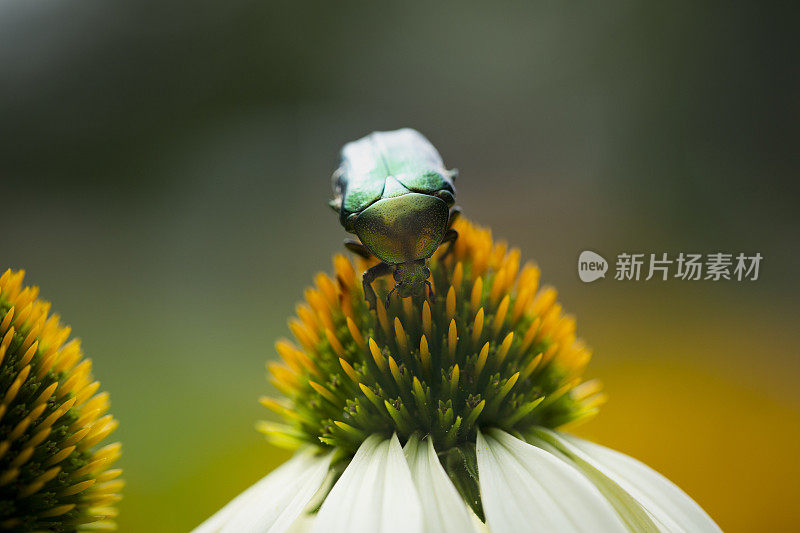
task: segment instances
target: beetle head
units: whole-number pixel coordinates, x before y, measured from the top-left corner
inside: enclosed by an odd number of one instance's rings
[[[397,290],[402,298],[423,294],[427,279],[430,275],[430,270],[423,259],[397,264],[393,272],[393,276],[397,284],[393,290]]]

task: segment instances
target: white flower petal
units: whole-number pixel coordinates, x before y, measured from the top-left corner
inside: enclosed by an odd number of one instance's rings
[[[318,457],[313,449],[307,449],[299,452],[292,458],[235,498],[214,515],[195,529],[194,533],[238,532],[236,533],[261,532],[277,533],[286,531],[297,518],[320,487],[325,479],[331,458],[330,454]]]
[[[628,456],[610,449],[573,436],[546,430],[537,430],[538,433],[549,436],[557,447],[573,458],[576,464],[587,472],[588,477],[595,477],[595,481],[609,486],[609,482],[614,484],[631,495],[658,523],[660,531],[675,532],[719,532],[720,528],[714,522],[691,498],[673,483],[646,465]],[[592,469],[604,476],[597,479],[593,474]]]
[[[377,435],[372,435],[363,442],[352,460],[327,496],[316,518],[314,528],[314,533],[419,533],[423,532],[421,504],[396,434],[388,441]]]
[[[470,517],[472,522],[473,528],[477,533],[491,533],[491,532],[487,524],[485,523],[470,509]]]
[[[529,442],[558,456],[573,464],[584,473],[591,482],[596,486],[618,513],[623,521],[631,531],[642,532],[660,532],[664,527],[628,493],[596,469],[573,454],[565,453],[564,446],[560,446],[548,435],[535,432],[527,438]]]
[[[406,444],[404,451],[411,473],[412,478],[419,493],[426,533],[467,533],[473,531],[472,522],[466,504],[449,478],[438,458],[431,439],[426,439],[421,443],[415,434]]]
[[[316,514],[303,513],[296,519],[286,531],[286,533],[311,533],[313,526],[315,517],[316,519]]]
[[[551,453],[527,443],[499,430],[493,430],[486,435],[479,432],[476,448],[481,496],[489,528],[494,533],[516,533],[537,531],[558,532],[584,531],[589,532],[625,532],[626,528],[613,508],[597,489],[574,467]]]

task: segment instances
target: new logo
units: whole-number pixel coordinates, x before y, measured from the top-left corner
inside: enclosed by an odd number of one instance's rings
[[[582,282],[592,282],[600,278],[604,278],[608,268],[608,263],[603,257],[596,253],[588,250],[581,253],[578,259],[578,274]]]

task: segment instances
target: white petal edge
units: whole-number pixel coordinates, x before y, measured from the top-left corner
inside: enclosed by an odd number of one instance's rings
[[[319,533],[423,533],[421,504],[407,463],[396,434],[389,440],[377,435],[372,435],[365,440],[324,501],[316,518],[313,531]]]
[[[298,452],[288,461],[253,485],[235,498],[219,511],[195,529],[192,533],[217,533],[233,531],[240,533],[283,533],[294,522],[323,483],[329,467],[331,455],[317,455],[313,448],[307,448]]]
[[[546,437],[561,450],[573,459],[578,466],[587,471],[587,475],[593,477],[592,471],[586,468],[593,469],[628,493],[659,523],[659,530],[669,532],[721,532],[720,528],[701,507],[676,485],[648,466],[622,453],[573,436],[544,429],[537,429],[536,433]]]
[[[440,462],[431,439],[427,438],[422,441],[418,439],[417,435],[413,435],[406,444],[403,450],[409,466],[412,478],[419,494],[426,533],[467,533],[475,531],[467,506],[448,476]]]
[[[482,501],[489,528],[492,533],[516,533],[542,531],[551,532],[625,532],[627,529],[611,505],[591,482],[573,466],[556,456],[540,448],[533,446],[502,431],[494,429],[485,434],[478,432],[476,451]]]

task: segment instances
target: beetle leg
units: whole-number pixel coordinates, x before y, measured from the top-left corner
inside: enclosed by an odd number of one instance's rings
[[[448,228],[452,228],[456,220],[458,219],[462,212],[462,210],[459,206],[455,206],[451,208],[449,213]]]
[[[366,259],[370,259],[371,254],[367,248],[360,242],[353,239],[345,239],[344,242],[345,247],[350,251]]]
[[[379,263],[364,272],[362,280],[364,295],[370,310],[375,310],[377,303],[377,296],[371,284],[376,278],[390,274],[392,271],[392,267],[385,263]]]
[[[439,261],[446,259],[453,251],[454,246],[455,242],[458,237],[458,233],[455,229],[449,228],[445,233],[443,237],[441,245],[447,242],[448,246],[444,253],[439,257]]]
[[[430,281],[425,279],[425,283],[429,290],[430,298],[433,303],[436,299],[436,295],[433,289],[433,287]]]
[[[391,296],[400,285],[400,283],[397,283],[391,291],[387,294],[385,302],[386,304],[385,306],[387,310],[389,309]]]

